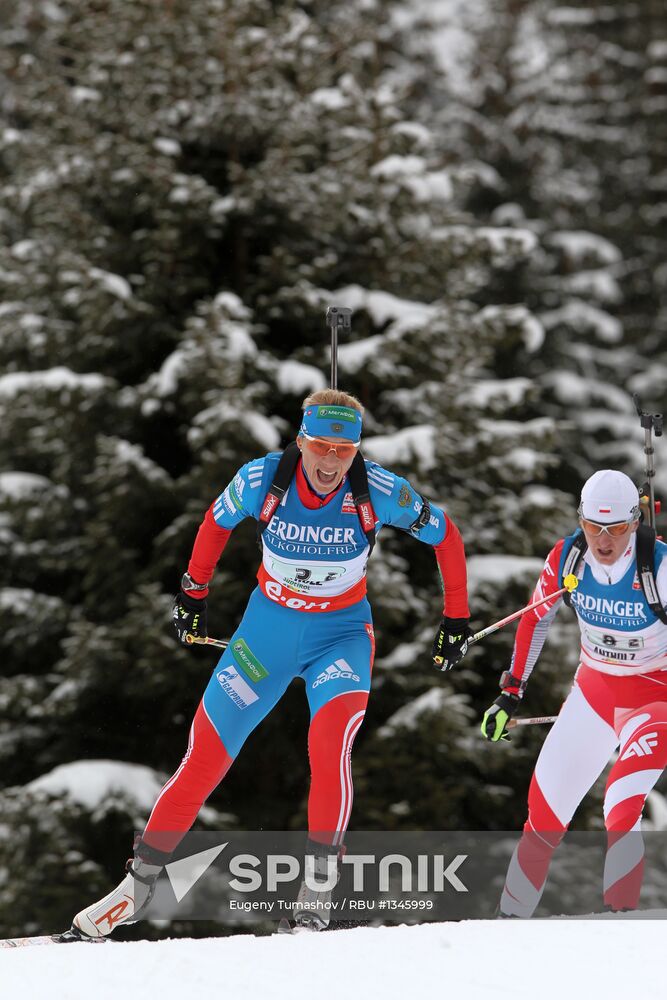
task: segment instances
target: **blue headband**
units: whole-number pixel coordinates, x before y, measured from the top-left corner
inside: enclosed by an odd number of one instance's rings
[[[304,412],[300,433],[306,433],[314,437],[341,437],[356,443],[361,440],[362,418],[360,411],[349,407],[333,405],[315,405],[307,408]]]

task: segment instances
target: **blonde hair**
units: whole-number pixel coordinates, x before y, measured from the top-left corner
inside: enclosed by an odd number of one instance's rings
[[[305,410],[308,406],[321,405],[344,406],[359,411],[362,416],[364,415],[364,406],[356,397],[340,390],[328,388],[329,389],[320,390],[310,394],[303,400],[302,407]]]

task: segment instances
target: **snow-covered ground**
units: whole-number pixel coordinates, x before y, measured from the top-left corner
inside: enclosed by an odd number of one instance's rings
[[[243,936],[215,939],[36,947],[0,952],[0,997],[9,1000],[25,997],[37,1000],[110,1000],[157,997],[161,1000],[180,1000],[184,997],[267,1000],[340,1000],[345,997],[396,1000],[417,997],[450,997],[454,1000],[558,1000],[575,995],[622,996],[660,995],[659,983],[664,980],[664,920],[602,919],[598,920],[483,921],[345,930],[332,933],[261,937]]]

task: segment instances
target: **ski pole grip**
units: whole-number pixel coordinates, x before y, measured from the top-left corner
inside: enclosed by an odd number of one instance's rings
[[[185,637],[185,642],[188,644],[195,644],[210,645],[219,648],[226,649],[229,644],[229,640],[219,640],[208,636],[204,637],[196,636],[188,632]]]

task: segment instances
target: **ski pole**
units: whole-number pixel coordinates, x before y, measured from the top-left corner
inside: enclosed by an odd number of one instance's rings
[[[229,644],[229,640],[219,640],[208,636],[204,637],[197,636],[188,633],[185,638],[186,644],[204,644],[213,646],[217,648],[226,649]]]
[[[569,574],[564,580],[564,586],[556,592],[538,600],[517,611],[484,629],[474,634],[468,641],[469,645],[481,640],[507,624],[545,603],[554,599],[562,595],[567,592],[572,592],[578,585],[578,578],[573,574]]]
[[[654,484],[655,470],[653,458],[654,452],[652,436],[653,431],[658,438],[663,434],[663,415],[659,413],[652,414],[642,410],[638,394],[634,393],[632,397],[635,405],[636,411],[645,434],[644,453],[646,457],[646,474],[647,480],[640,490],[640,502],[648,506],[648,523],[651,528],[656,529],[656,514],[660,509],[660,505],[656,503],[654,493]]]
[[[549,601],[560,596],[566,592],[572,592],[578,585],[578,578],[573,574],[569,574],[565,579],[563,588],[515,612],[485,629],[473,635],[468,641],[469,645],[482,639],[524,614]],[[195,636],[189,633],[185,636],[187,644],[196,644],[209,645],[226,650],[229,644],[229,640],[220,640],[208,636],[204,637]],[[441,658],[435,658],[436,662],[441,661]]]
[[[558,716],[547,716],[543,717],[526,717],[513,719],[509,719],[506,724],[506,729],[511,729],[520,726],[532,725],[551,724],[555,722]]]
[[[337,389],[338,344],[338,328],[351,330],[351,309],[344,307],[339,307],[331,306],[327,308],[326,317],[327,324],[331,331],[331,389]]]
[[[545,603],[554,599],[562,595],[567,592],[572,592],[578,585],[578,578],[573,574],[568,574],[565,578],[563,588],[522,608],[501,620],[474,634],[468,640],[468,646],[485,638],[507,624]],[[443,657],[434,657],[434,661],[437,665],[443,662]]]

